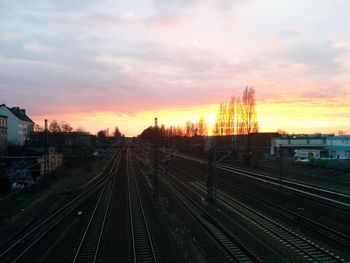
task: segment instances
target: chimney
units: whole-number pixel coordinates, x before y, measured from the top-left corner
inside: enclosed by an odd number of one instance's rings
[[[21,115],[23,115],[23,117],[26,113],[26,111],[27,110],[23,109],[18,110],[20,111]]]

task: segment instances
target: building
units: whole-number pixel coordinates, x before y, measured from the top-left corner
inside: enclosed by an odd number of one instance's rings
[[[7,117],[7,137],[8,145],[14,145],[23,146],[28,138],[29,134],[33,131],[34,126],[34,122],[27,116],[25,110],[18,107],[14,107],[10,108],[4,104],[0,104],[0,115],[3,115]]]
[[[294,150],[303,149],[307,149],[322,150],[326,148],[326,142],[328,138],[331,138],[335,135],[329,134],[297,134],[293,135],[282,135],[279,137],[273,137],[271,140],[271,155],[275,155],[279,153],[280,147],[282,147],[284,154],[288,154],[289,156],[293,156]]]
[[[7,145],[7,116],[1,115],[0,116],[0,155],[1,155],[6,151]]]
[[[327,137],[326,142],[326,148],[329,152],[330,158],[333,159],[350,159],[350,136],[348,135],[346,136],[337,136]]]
[[[94,144],[94,138],[96,137],[87,132],[48,132],[48,145],[57,147],[68,146],[89,146]],[[45,146],[46,142],[46,132],[34,132],[29,135],[28,146]]]

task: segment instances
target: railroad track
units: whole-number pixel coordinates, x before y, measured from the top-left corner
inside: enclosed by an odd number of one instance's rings
[[[260,198],[246,191],[241,188],[234,186],[217,178],[217,184],[221,189],[225,189],[232,192],[233,191],[243,193],[245,197],[257,204],[262,208],[266,209],[273,212],[278,215],[291,221],[296,225],[300,225],[311,231],[336,244],[346,249],[350,249],[350,236],[340,232],[328,226],[322,224],[316,221],[299,214],[293,211],[287,209],[262,198]],[[198,180],[198,177],[193,177],[195,176],[189,174],[188,171],[183,170],[177,166],[174,169],[192,180]]]
[[[126,160],[127,162],[127,179],[128,195],[129,215],[130,235],[131,247],[130,252],[128,258],[130,262],[159,262],[159,253],[157,253],[157,248],[152,238],[143,204],[137,180],[135,174],[131,153],[129,148],[127,148]]]
[[[350,211],[350,196],[345,194],[307,185],[286,180],[282,179],[282,187],[281,185],[281,179],[273,177],[263,174],[247,170],[236,168],[229,165],[223,164],[219,164],[216,166],[220,169],[244,176],[253,179],[263,181],[275,186],[281,187],[286,190],[302,195],[332,206],[338,208],[345,210],[348,212]]]
[[[277,178],[260,173],[256,172],[233,167],[231,165],[223,164],[217,164],[217,168],[223,170],[243,176],[255,180],[264,182],[276,187],[281,187],[286,190],[317,202],[327,205],[345,213],[350,213],[350,195],[348,195],[328,190],[320,188],[302,184],[283,179],[281,185],[281,180]],[[166,153],[166,154],[182,158],[188,160],[203,164],[208,163],[204,160],[176,153]]]
[[[172,181],[168,180],[164,174],[164,170],[160,172],[164,175],[159,177],[160,180],[168,190],[168,191],[193,217],[204,229],[210,238],[217,246],[230,262],[262,262],[260,258],[249,248],[246,246],[239,240],[230,231],[209,213],[196,201],[189,195],[178,185]],[[151,169],[152,169],[149,164],[142,162]],[[141,162],[143,161],[139,159]]]
[[[113,192],[115,185],[119,167],[121,158],[120,154],[116,160],[115,167],[106,181],[100,193],[92,213],[81,238],[77,243],[76,249],[74,253],[73,263],[96,262],[99,254],[100,246],[108,213],[110,206]]]
[[[341,259],[340,257],[316,244],[312,240],[307,239],[295,232],[272,219],[234,199],[221,191],[217,191],[217,195],[218,201],[223,205],[231,209],[245,220],[266,233],[267,233],[282,244],[297,253],[301,259],[308,260],[315,262],[348,262],[344,259]],[[168,174],[173,180],[177,181],[190,191],[196,194],[195,190],[180,180],[172,174],[168,172]],[[206,187],[203,183],[200,182],[192,184],[204,194],[206,191]]]
[[[114,169],[115,164],[121,153],[119,152],[116,156],[109,171],[86,186],[87,188],[66,204],[45,219],[39,224],[35,226],[31,229],[24,233],[20,237],[12,239],[2,247],[0,251],[0,262],[17,262],[24,259],[25,257],[31,250],[37,244],[54,229],[59,225],[69,216],[78,209],[81,205],[99,192],[109,180],[110,175]]]

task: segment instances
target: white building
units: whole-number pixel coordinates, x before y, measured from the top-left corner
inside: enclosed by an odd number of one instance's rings
[[[29,135],[33,130],[34,126],[34,122],[27,116],[25,110],[18,107],[14,107],[10,108],[4,104],[0,104],[0,115],[7,116],[7,137],[8,145],[16,145],[23,146]]]
[[[280,147],[286,150],[288,149],[290,155],[294,154],[294,150],[301,149],[324,149],[326,146],[326,142],[327,138],[332,138],[333,135],[327,134],[296,134],[294,135],[283,135],[279,137],[273,137],[271,140],[271,155],[278,154]]]
[[[330,154],[330,158],[335,159],[350,159],[350,136],[348,135],[346,136],[341,136],[327,137],[326,143],[326,147]]]
[[[6,149],[7,145],[7,116],[1,115],[0,116],[0,155],[4,153]]]

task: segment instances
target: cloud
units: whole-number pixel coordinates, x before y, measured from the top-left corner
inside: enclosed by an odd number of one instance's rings
[[[290,39],[295,38],[301,36],[301,32],[297,30],[282,30],[277,33],[277,36],[283,39]]]
[[[350,95],[349,58],[349,42],[347,30],[330,25],[322,28],[303,18],[297,21],[287,13],[291,6],[296,9],[305,7],[288,1],[276,9],[276,2],[265,6],[257,1],[209,0],[175,0],[106,1],[38,1],[14,1],[0,1],[0,91],[10,104],[31,107],[36,114],[46,114],[83,112],[88,114],[94,111],[133,114],[146,110],[158,110],[168,107],[182,107],[193,104],[211,104],[226,100],[231,95],[241,95],[242,89],[248,85],[256,88],[259,102],[268,99],[285,102],[303,97],[324,99]],[[316,22],[324,18],[324,13],[315,10],[312,17]],[[278,8],[278,19],[273,16]]]
[[[288,60],[293,63],[298,63],[306,66],[308,70],[314,74],[327,74],[325,75],[333,74],[341,72],[344,68],[340,61],[338,60],[341,55],[344,54],[344,50],[341,48],[335,48],[331,41],[321,43],[300,45],[295,47],[291,47],[284,50],[283,53],[284,58]]]
[[[170,0],[166,1],[158,0],[154,0],[153,3],[154,10],[154,14],[148,17],[144,20],[147,25],[153,26],[168,27],[172,28],[176,27],[183,26],[190,23],[198,16],[202,13],[206,13],[209,11],[214,12],[222,16],[224,12],[225,13],[232,11],[232,7],[244,4],[251,0]]]

